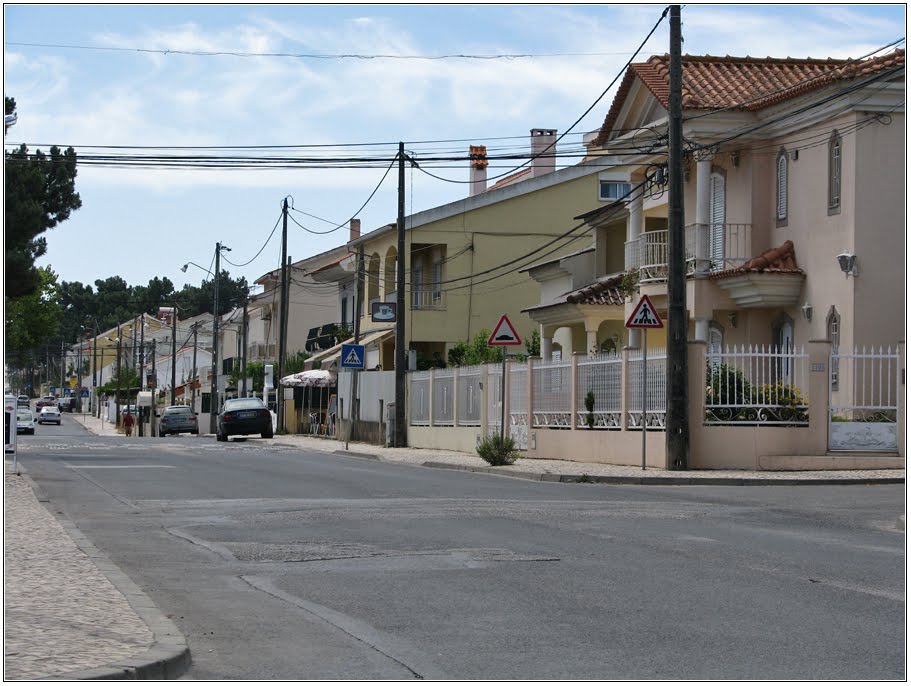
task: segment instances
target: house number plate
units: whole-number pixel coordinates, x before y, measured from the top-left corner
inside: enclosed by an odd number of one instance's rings
[[[810,363],[810,372],[825,372],[825,363]]]

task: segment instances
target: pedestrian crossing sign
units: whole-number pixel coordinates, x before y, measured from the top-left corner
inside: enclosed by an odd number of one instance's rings
[[[625,324],[626,328],[663,328],[663,323],[653,305],[647,295],[642,295],[641,299],[631,315]]]
[[[341,352],[341,367],[349,369],[364,369],[365,365],[365,346],[352,344],[343,344]]]

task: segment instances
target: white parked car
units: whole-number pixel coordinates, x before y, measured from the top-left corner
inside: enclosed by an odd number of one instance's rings
[[[34,417],[31,411],[26,409],[18,409],[16,417],[17,423],[17,434],[25,434],[34,435],[35,429]]]
[[[52,423],[59,425],[61,424],[61,414],[58,408],[54,406],[43,406],[37,419],[39,424]]]

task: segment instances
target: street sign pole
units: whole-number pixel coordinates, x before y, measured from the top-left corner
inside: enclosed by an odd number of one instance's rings
[[[488,345],[493,346],[503,346],[501,385],[501,429],[500,434],[501,446],[505,440],[506,409],[505,394],[506,396],[507,353],[504,346],[521,345],[521,340],[508,318],[504,313],[490,335],[488,341]]]
[[[647,424],[646,420],[647,402],[647,334],[648,328],[643,328],[643,369],[641,386],[642,396],[642,471],[646,470],[646,430]]]
[[[506,358],[507,356],[505,346],[502,350],[502,363],[501,386],[501,423],[500,442],[502,447],[505,440],[506,406],[505,400],[506,378],[507,371],[506,366]]]

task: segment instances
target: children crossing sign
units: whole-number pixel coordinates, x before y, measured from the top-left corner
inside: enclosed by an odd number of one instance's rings
[[[348,369],[363,369],[365,366],[365,345],[343,344],[341,352],[341,367]]]
[[[663,323],[653,305],[647,295],[642,295],[641,299],[633,312],[625,324],[626,328],[641,328],[645,329],[652,328],[663,328]]]
[[[505,313],[501,318],[488,339],[488,345],[495,346],[500,346],[521,345],[521,341],[513,326]]]

